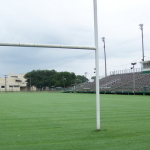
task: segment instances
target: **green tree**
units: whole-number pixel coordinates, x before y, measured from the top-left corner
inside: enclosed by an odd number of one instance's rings
[[[33,70],[33,71],[26,73],[24,77],[27,79],[28,85],[29,86],[30,86],[30,82],[31,82],[31,86],[33,85],[37,87],[37,88],[46,87],[53,87],[51,86],[58,87],[66,87],[70,86],[75,83],[76,76],[75,73],[65,72],[67,71],[63,72],[57,72],[54,70]]]
[[[93,79],[95,81],[96,80],[96,76],[92,76],[91,79]]]
[[[89,81],[85,76],[81,75],[77,75],[76,78],[75,83],[76,81],[76,85],[77,84],[83,83]]]
[[[65,72],[67,71],[63,72],[59,72],[56,74],[52,76],[51,77],[50,79],[52,84],[56,87],[65,87],[63,88],[70,86],[75,83],[75,79],[76,77],[75,73]]]
[[[50,77],[56,74],[57,72],[54,70],[33,70],[33,71],[26,73],[24,77],[27,79],[28,85],[29,86],[30,86],[30,82],[31,82],[31,86],[33,85],[37,87],[38,88],[43,87],[47,87],[45,86],[49,87],[51,86],[51,82]]]

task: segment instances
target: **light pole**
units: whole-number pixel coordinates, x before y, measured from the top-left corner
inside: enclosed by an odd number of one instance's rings
[[[135,63],[131,63],[132,67],[130,68],[133,69],[133,90],[135,93],[135,77],[134,70],[134,66],[137,64]]]
[[[106,60],[106,56],[105,43],[105,37],[102,37],[102,41],[104,42],[104,51],[105,63],[105,78],[107,75],[107,71]]]
[[[143,24],[139,24],[141,30],[142,38],[142,53],[143,57],[142,61],[144,61],[144,48],[143,35]]]

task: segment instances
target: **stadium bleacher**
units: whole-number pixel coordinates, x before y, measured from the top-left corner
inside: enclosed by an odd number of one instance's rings
[[[100,80],[100,91],[112,91],[110,92],[117,91],[135,91],[133,92],[140,91],[150,91],[150,73],[146,73],[144,74],[141,72],[135,72],[134,74],[132,73],[117,74],[108,76],[101,79]],[[86,83],[81,86],[79,86],[74,90],[77,91],[95,91],[95,82],[90,82],[92,83]]]

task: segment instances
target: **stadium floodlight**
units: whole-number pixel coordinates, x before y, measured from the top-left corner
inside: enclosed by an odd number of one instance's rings
[[[94,32],[95,42],[95,46],[91,47],[83,46],[74,46],[58,45],[42,44],[29,44],[13,43],[0,43],[0,46],[7,46],[24,47],[33,47],[50,48],[56,48],[73,49],[77,49],[94,50],[95,52],[95,64],[96,72],[95,70],[96,74],[96,129],[99,130],[100,130],[100,98],[99,81],[99,53],[98,36],[98,22],[97,17],[98,19],[97,14],[97,0],[93,0],[94,17]]]
[[[141,30],[142,38],[142,53],[143,57],[142,61],[144,61],[144,56],[145,58],[144,53],[144,47],[143,34],[143,24],[139,24]]]
[[[105,63],[105,78],[107,75],[107,71],[106,60],[106,56],[105,43],[105,37],[102,37],[102,41],[104,42],[104,51]]]
[[[131,63],[132,66],[133,64],[133,69],[135,64],[136,66],[136,61],[135,63]]]

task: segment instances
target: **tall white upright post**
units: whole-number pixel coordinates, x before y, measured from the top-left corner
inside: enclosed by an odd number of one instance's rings
[[[96,125],[97,130],[100,130],[100,95],[99,91],[100,93],[99,88],[99,53],[98,38],[98,28],[97,13],[97,0],[93,0],[94,12],[94,24],[95,40],[95,46],[96,48],[95,53],[95,57],[96,73],[96,124],[97,126]]]

